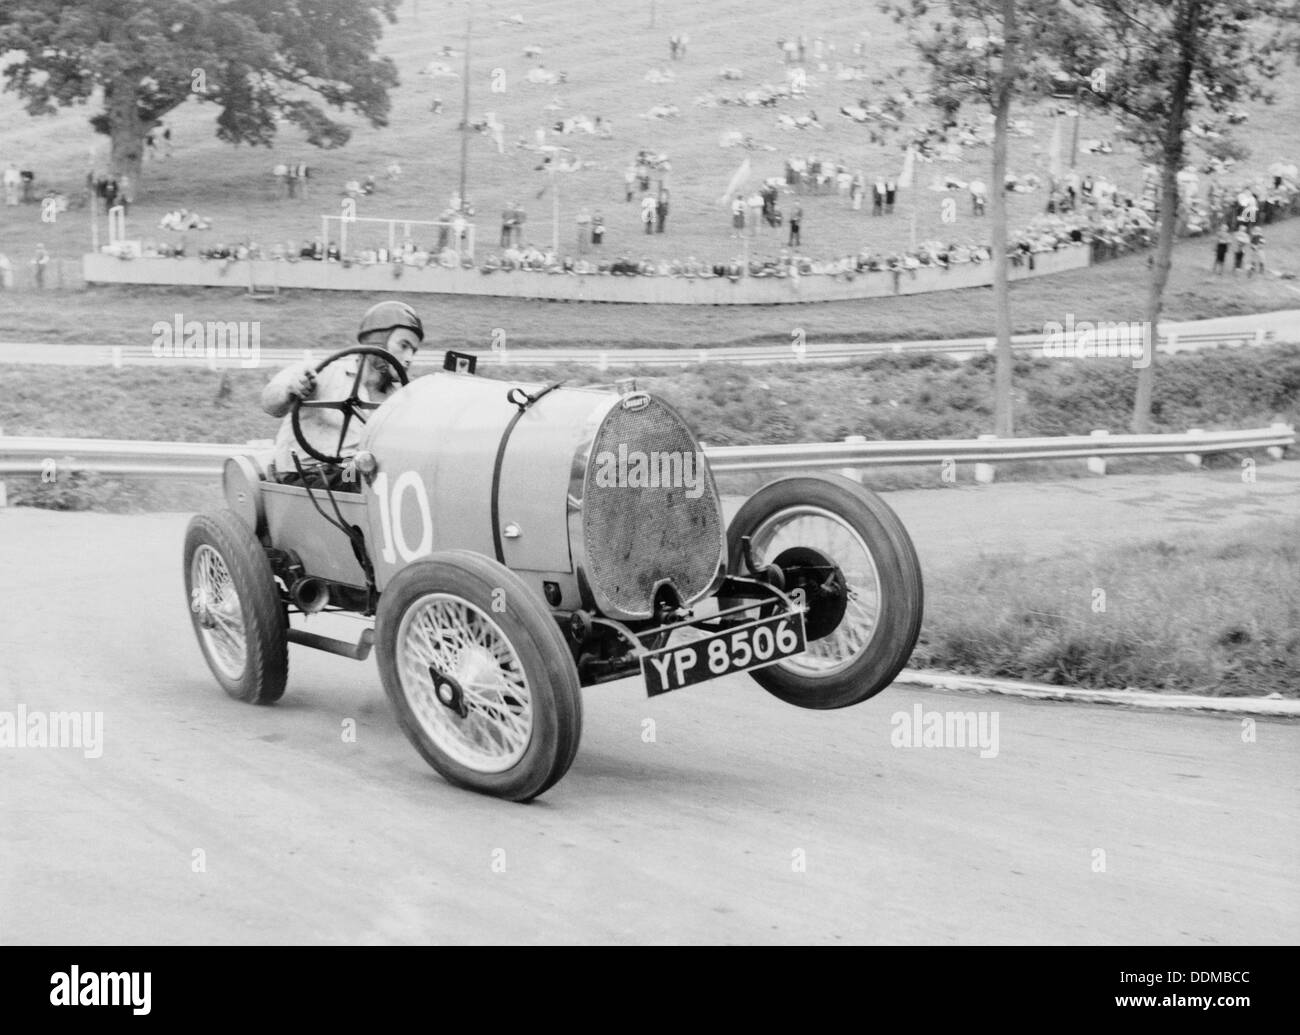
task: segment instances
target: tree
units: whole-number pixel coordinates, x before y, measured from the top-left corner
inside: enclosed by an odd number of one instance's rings
[[[1156,361],[1154,342],[1171,265],[1179,202],[1178,174],[1187,163],[1194,115],[1205,128],[1217,132],[1229,112],[1244,100],[1273,100],[1264,85],[1278,73],[1277,57],[1294,43],[1295,2],[1286,0],[1074,0],[1067,29],[1056,37],[1058,59],[1068,72],[1089,77],[1095,86],[1092,100],[1119,114],[1127,134],[1159,168],[1159,197],[1156,241],[1145,318],[1152,335],[1152,353],[1139,368],[1131,430],[1142,434],[1150,428]]]
[[[378,127],[388,124],[389,90],[398,83],[394,63],[374,54],[385,20],[395,21],[398,0],[300,0],[290,3],[241,0],[9,0],[0,9],[0,52],[15,51],[19,56],[4,69],[5,87],[25,100],[26,110],[35,117],[69,105],[103,104],[90,124],[110,137],[112,170],[140,182],[145,136],[165,115],[191,97],[220,106],[216,135],[225,142],[270,146],[281,119],[300,126],[313,146],[336,147],[347,142],[351,130],[329,116],[319,102],[340,111],[351,110]]]
[[[1041,58],[1045,38],[1056,32],[1057,0],[950,0],[937,4],[922,0],[880,0],[881,9],[907,24],[911,41],[930,71],[932,103],[951,119],[962,104],[974,103],[987,108],[994,118],[991,190],[992,256],[996,335],[995,402],[995,434],[1004,437],[1013,435],[1011,322],[1009,298],[1006,210],[1004,185],[1007,168],[1007,142],[1012,101],[1018,96],[1039,97],[1049,89],[1051,66]],[[936,19],[927,29],[924,22],[930,15]]]

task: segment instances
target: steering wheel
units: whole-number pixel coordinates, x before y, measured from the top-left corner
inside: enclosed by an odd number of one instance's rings
[[[294,397],[291,414],[292,428],[298,445],[309,455],[324,464],[341,465],[348,459],[341,454],[351,422],[354,418],[364,424],[366,420],[365,411],[378,409],[381,403],[362,401],[359,395],[361,380],[366,365],[364,361],[358,364],[349,395],[343,400],[306,400]],[[334,409],[343,413],[343,421],[336,449],[340,452],[336,455],[323,454],[308,442],[301,429],[300,412],[303,408]],[[409,377],[403,364],[387,350],[374,346],[355,346],[335,352],[322,361],[313,369],[318,374],[331,363],[351,355],[371,356],[384,361],[393,369],[399,382],[404,386],[409,383]]]

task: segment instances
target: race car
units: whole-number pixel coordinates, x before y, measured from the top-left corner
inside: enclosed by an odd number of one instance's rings
[[[695,434],[669,403],[628,383],[615,387],[516,384],[477,375],[475,356],[449,351],[441,371],[410,380],[404,365],[380,347],[358,346],[333,353],[317,369],[357,353],[389,365],[400,386],[380,404],[363,400],[356,377],[348,399],[295,401],[291,415],[299,449],[322,466],[277,472],[269,455],[233,455],[223,466],[224,509],[192,518],[184,543],[185,588],[197,641],[217,681],[236,700],[271,705],[285,692],[290,642],[362,661],[375,649],[382,683],[404,733],[427,762],[452,784],[519,802],[534,799],[565,776],[580,744],[584,688],[639,675],[652,696],[743,671],[781,700],[804,708],[835,709],[865,701],[890,684],[911,655],[922,621],[923,577],[903,523],[879,497],[847,477],[801,476],[774,480],[749,498],[727,524],[712,472]],[[324,453],[301,433],[300,410],[328,406],[342,413],[341,451],[351,420],[365,423],[354,453]],[[321,612],[345,612],[368,620],[355,643],[302,628]]]

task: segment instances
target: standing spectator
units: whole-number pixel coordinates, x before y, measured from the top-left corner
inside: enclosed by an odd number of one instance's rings
[[[503,210],[502,214],[500,238],[500,247],[504,248],[509,246],[512,240],[514,223],[513,222],[514,207],[516,203],[513,202]]]
[[[22,184],[22,199],[23,203],[32,203],[36,200],[32,195],[35,177],[35,173],[31,170],[24,170],[20,173]]]
[[[852,178],[849,190],[851,205],[853,210],[857,211],[861,209],[863,195],[865,190],[865,182],[863,174],[860,169]]]
[[[978,216],[984,216],[987,197],[987,188],[982,180],[974,180],[969,185],[972,209],[972,214]]]
[[[592,243],[593,247],[597,247],[602,246],[605,229],[603,215],[597,212],[592,218],[591,233]]]
[[[119,201],[124,210],[124,215],[128,215],[130,211],[130,207],[134,199],[132,182],[129,176],[124,174],[120,179],[118,191]]]
[[[173,154],[172,145],[172,132],[169,125],[164,124],[162,134],[165,157],[171,158]]]
[[[35,283],[38,290],[44,290],[45,284],[46,270],[51,259],[43,243],[38,243],[32,263],[35,275]]]
[[[15,207],[19,202],[20,175],[18,170],[11,162],[6,166],[2,178],[6,204]]]
[[[304,163],[300,162],[295,166],[295,170],[298,182],[299,194],[301,198],[307,199],[309,195],[308,190],[310,174],[309,167]]]
[[[1243,225],[1238,230],[1234,236],[1235,245],[1234,254],[1234,277],[1242,267],[1245,254],[1250,241],[1250,235]]]
[[[283,200],[286,196],[286,185],[288,174],[288,166],[282,162],[277,162],[273,168],[273,172],[276,182],[276,196],[277,200]]]
[[[107,208],[111,209],[118,203],[119,183],[116,176],[110,176],[106,183],[104,196]]]
[[[655,197],[647,193],[642,197],[641,204],[641,220],[644,226],[644,232],[648,235],[653,233],[657,209],[657,201]]]
[[[625,187],[625,202],[630,203],[633,199],[637,177],[637,173],[635,165],[629,165],[626,170],[624,175]]]
[[[892,178],[888,178],[885,183],[885,210],[886,214],[893,214],[897,191],[897,186],[896,181]]]
[[[656,211],[656,233],[663,234],[669,211],[669,192],[667,188],[661,186],[658,195]]]
[[[734,232],[733,236],[738,237],[742,236],[745,228],[745,213],[746,205],[742,194],[736,194],[733,200],[731,208],[732,212],[732,223]]]
[[[800,203],[796,201],[790,215],[789,224],[789,234],[788,247],[801,246],[802,207]]]
[[[522,246],[523,227],[526,221],[526,212],[522,205],[515,201],[513,208],[513,227],[516,246]]]
[[[1257,271],[1261,276],[1265,273],[1264,256],[1264,236],[1256,229],[1251,235],[1250,244],[1250,267],[1248,271],[1248,276],[1253,276]]]
[[[1219,275],[1223,272],[1230,241],[1230,236],[1225,226],[1219,228],[1215,245],[1214,260],[1212,267],[1212,272]]]
[[[877,179],[873,185],[872,216],[878,216],[882,215],[885,196],[885,184],[883,179]]]
[[[297,164],[291,164],[287,166],[286,178],[287,190],[287,195],[289,199],[293,199],[297,196],[298,180],[298,168]]]
[[[669,38],[670,57],[673,61],[678,59],[678,52],[679,42],[677,34],[673,34]]]

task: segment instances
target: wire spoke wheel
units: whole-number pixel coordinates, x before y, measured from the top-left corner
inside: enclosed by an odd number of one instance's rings
[[[744,539],[749,538],[754,565],[780,567],[790,595],[803,599],[808,640],[806,652],[752,672],[755,681],[781,699],[801,707],[817,709],[841,708],[864,701],[889,685],[908,660],[919,635],[923,611],[923,590],[920,568],[910,537],[896,515],[876,494],[840,475],[780,479],[764,487],[743,505],[728,528],[728,553],[732,571],[744,570]]]
[[[191,563],[192,581],[191,608],[199,617],[201,638],[207,646],[215,664],[233,681],[239,678],[246,664],[247,648],[241,604],[231,576],[221,555],[211,546],[203,545],[198,548]]]
[[[519,761],[529,744],[533,722],[532,694],[520,659],[495,621],[475,605],[445,593],[428,594],[406,610],[396,635],[401,686],[417,718],[437,746],[457,762],[477,771],[492,773],[505,771]],[[448,676],[460,690],[458,709],[438,694],[440,680],[445,684]]]
[[[381,678],[404,734],[429,765],[453,784],[516,801],[527,801],[546,791],[566,773],[576,754],[581,732],[582,704],[577,669],[566,640],[540,593],[503,565],[472,551],[450,550],[408,564],[383,588],[377,613],[376,648]]]
[[[195,516],[187,530],[184,551],[185,586],[191,621],[202,652],[214,676],[229,695],[247,703],[270,704],[282,697],[287,677],[287,615],[262,544],[239,516],[227,510]]]
[[[829,675],[845,670],[869,648],[878,628],[881,599],[881,581],[870,549],[850,523],[838,515],[820,507],[799,506],[773,514],[752,533],[752,549],[757,565],[773,563],[786,551],[799,547],[810,547],[826,557],[839,571],[845,586],[845,612],[839,623],[828,635],[808,641],[806,653],[781,661],[779,666],[798,673]]]

